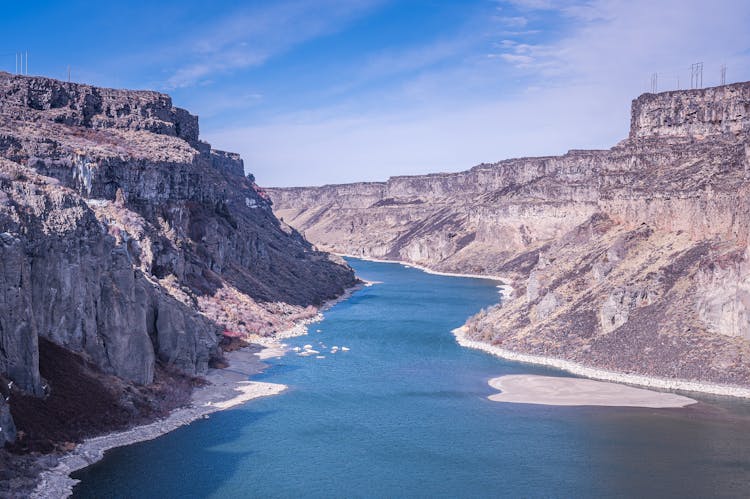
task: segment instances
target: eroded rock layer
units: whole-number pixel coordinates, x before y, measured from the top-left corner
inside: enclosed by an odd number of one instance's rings
[[[244,171],[242,160],[235,154],[214,150],[198,138],[198,118],[172,105],[170,97],[154,92],[105,89],[41,78],[0,74],[0,393],[0,442],[14,440],[17,428],[28,434],[23,421],[12,421],[15,400],[28,396],[46,398],[55,390],[55,381],[41,376],[39,345],[43,341],[72,353],[86,369],[136,385],[150,385],[161,370],[197,376],[222,355],[218,346],[223,332],[267,335],[291,326],[295,321],[315,313],[317,306],[341,293],[356,281],[351,270],[342,261],[315,250],[303,237],[274,217],[268,197]]]
[[[406,261],[442,271],[503,276],[514,285],[513,298],[470,319],[468,336],[515,351],[575,361],[586,366],[621,372],[750,387],[750,284],[748,238],[750,215],[750,82],[707,89],[646,94],[633,101],[630,136],[609,150],[571,151],[560,157],[521,158],[480,165],[465,172],[391,178],[386,182],[268,190],[276,213],[322,249],[359,256]]]

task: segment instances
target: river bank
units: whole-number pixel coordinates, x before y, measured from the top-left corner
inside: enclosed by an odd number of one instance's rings
[[[617,383],[634,385],[665,390],[677,390],[741,398],[750,398],[750,389],[742,387],[676,379],[670,379],[623,373],[587,367],[580,364],[562,359],[525,354],[508,350],[482,342],[469,339],[465,334],[467,328],[463,326],[452,331],[459,344],[464,347],[478,349],[507,360],[515,361],[560,369],[582,377]],[[509,279],[498,276],[470,274],[451,273],[436,271],[423,266],[407,262],[395,260],[389,260],[335,253],[340,256],[356,258],[367,261],[398,264],[403,266],[416,268],[429,274],[484,279],[499,281],[503,283],[500,292],[503,299],[511,298],[514,289],[508,283]]]
[[[512,295],[514,288],[509,284],[510,279],[504,277],[498,276],[478,274],[460,273],[446,272],[434,270],[418,264],[397,260],[380,259],[372,257],[359,256],[342,253],[330,252],[333,254],[343,257],[355,258],[366,261],[398,264],[408,268],[414,268],[429,274],[452,277],[456,277],[491,280],[503,283],[498,286],[499,292],[503,299],[508,298]]]
[[[722,385],[685,380],[669,379],[622,373],[587,367],[573,362],[557,358],[546,357],[520,353],[504,349],[490,344],[469,339],[466,335],[467,330],[465,326],[452,330],[458,344],[464,347],[481,350],[506,360],[550,367],[562,370],[578,376],[599,380],[665,390],[676,390],[742,398],[750,398],[750,389],[736,386]]]
[[[60,458],[56,466],[41,473],[39,477],[39,482],[31,497],[36,498],[57,498],[71,496],[73,488],[78,481],[71,478],[69,474],[99,461],[107,450],[156,438],[214,412],[231,408],[256,398],[279,394],[288,388],[284,385],[251,381],[247,378],[262,371],[265,366],[250,347],[226,354],[232,366],[224,369],[211,369],[205,377],[211,384],[194,390],[189,406],[175,410],[166,418],[121,432],[117,432],[87,439],[69,453]]]
[[[324,303],[314,317],[297,322],[293,327],[269,337],[254,335],[247,338],[250,346],[224,354],[230,367],[211,370],[203,377],[210,383],[193,391],[190,405],[175,410],[168,417],[123,431],[106,434],[87,439],[57,460],[55,465],[40,473],[37,486],[30,497],[42,499],[68,497],[78,481],[70,477],[71,474],[102,459],[107,450],[153,439],[215,412],[232,408],[254,399],[280,394],[286,389],[287,385],[252,381],[248,378],[263,371],[266,366],[261,360],[284,356],[287,347],[280,340],[307,334],[309,325],[321,321],[324,312],[371,283],[363,281],[346,290],[342,295]]]

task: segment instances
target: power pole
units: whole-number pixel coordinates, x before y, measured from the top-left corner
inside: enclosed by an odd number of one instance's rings
[[[651,93],[657,93],[658,89],[658,73],[652,73],[651,78]]]
[[[726,64],[722,64],[721,69],[721,76],[720,81],[721,79],[721,85],[726,85]]]
[[[26,61],[25,74],[28,75],[28,49],[26,52]]]
[[[703,84],[703,62],[700,62],[691,64],[691,89],[698,89],[702,88]]]
[[[71,80],[71,70],[70,65],[68,65],[67,70],[67,80],[69,84]]]

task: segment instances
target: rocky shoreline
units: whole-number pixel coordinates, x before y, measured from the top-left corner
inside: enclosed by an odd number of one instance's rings
[[[320,249],[369,258],[393,260],[459,275],[501,276],[514,287],[513,298],[476,314],[467,323],[472,340],[531,355],[562,359],[597,370],[669,380],[692,380],[699,385],[750,387],[750,314],[749,179],[750,151],[750,81],[717,87],[642,95],[632,102],[630,134],[607,150],[571,150],[559,156],[513,158],[478,165],[461,172],[392,177],[382,182],[267,189],[276,215],[295,228]]]
[[[102,459],[106,451],[115,448],[153,439],[165,434],[214,412],[231,408],[256,398],[279,394],[286,389],[285,385],[251,381],[247,381],[248,375],[256,374],[262,370],[263,365],[249,347],[226,354],[232,365],[232,369],[212,369],[205,378],[212,384],[198,389],[193,393],[191,405],[174,411],[166,418],[141,426],[88,439],[60,459],[55,467],[41,473],[38,485],[30,497],[42,499],[69,497],[78,481],[70,477],[72,473],[88,466]],[[254,372],[244,372],[236,370],[241,366],[254,368]]]
[[[478,349],[507,360],[555,368],[583,377],[592,379],[665,390],[675,390],[741,398],[750,398],[750,389],[736,386],[697,382],[688,380],[670,379],[622,373],[587,367],[577,363],[558,358],[526,354],[505,349],[483,342],[470,339],[467,335],[467,329],[465,325],[452,331],[459,345],[468,348]],[[356,258],[367,261],[405,265],[435,275],[484,279],[498,281],[503,283],[500,293],[504,299],[510,297],[513,292],[513,287],[505,283],[510,280],[502,277],[474,274],[465,274],[436,271],[421,265],[403,261],[381,259],[337,253],[339,256]]]
[[[586,378],[664,390],[674,390],[742,398],[750,398],[750,389],[737,386],[723,385],[676,379],[668,379],[621,373],[588,367],[572,362],[561,359],[520,353],[498,347],[490,344],[469,339],[466,335],[467,328],[463,326],[452,331],[458,344],[464,347],[477,349],[507,360],[555,368]]]
[[[467,335],[468,330],[465,325],[452,331],[458,344],[464,347],[481,350],[506,360],[514,361],[559,369],[581,377],[630,385],[634,385],[663,390],[675,390],[741,398],[750,398],[750,389],[737,386],[725,385],[677,379],[670,379],[622,373],[587,367],[577,363],[558,358],[526,354],[505,349],[483,342],[470,339]],[[394,260],[389,260],[335,253],[340,256],[356,258],[367,261],[405,265],[416,268],[429,274],[494,280],[504,283],[500,293],[504,299],[511,296],[513,289],[508,283],[508,279],[497,276],[455,273],[436,271],[423,266],[409,262]]]
[[[189,406],[176,409],[168,417],[123,431],[114,432],[87,439],[57,461],[55,465],[39,475],[38,484],[29,497],[37,499],[56,499],[70,496],[74,486],[79,482],[69,476],[74,472],[91,465],[102,459],[108,450],[154,439],[215,412],[232,408],[257,398],[276,395],[286,390],[287,385],[254,381],[248,378],[263,371],[268,366],[261,361],[286,354],[285,346],[279,340],[307,334],[309,325],[322,320],[324,312],[349,297],[368,283],[363,282],[347,289],[342,295],[323,304],[314,317],[300,321],[294,326],[271,337],[252,336],[250,346],[224,354],[231,367],[210,370],[204,378],[211,384],[194,390]],[[40,458],[42,465],[47,463]]]
[[[504,298],[509,298],[515,289],[509,284],[510,279],[503,277],[490,275],[463,273],[437,271],[421,265],[405,261],[382,259],[371,257],[359,256],[348,254],[331,252],[337,256],[355,258],[362,260],[383,263],[392,263],[404,266],[415,268],[429,274],[452,277],[457,277],[490,280],[500,282],[499,289],[499,294]]]

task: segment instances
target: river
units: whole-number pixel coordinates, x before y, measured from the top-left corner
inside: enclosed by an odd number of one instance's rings
[[[487,384],[488,379],[513,372],[565,376],[560,371],[509,362],[457,345],[450,331],[474,313],[498,300],[496,281],[434,275],[400,265],[348,259],[361,278],[377,282],[326,312],[324,321],[311,325],[309,335],[287,340],[291,347],[311,344],[324,358],[296,356],[294,352],[270,361],[271,367],[255,379],[288,385],[290,389],[278,396],[257,400],[178,429],[155,440],[109,451],[102,461],[73,475],[82,481],[74,490],[74,497],[192,498],[196,497],[743,497],[750,491],[750,403],[718,397],[697,396],[701,403],[685,409],[656,409],[547,406],[491,402],[486,397],[495,392]],[[329,352],[332,346],[349,347],[349,351]]]

